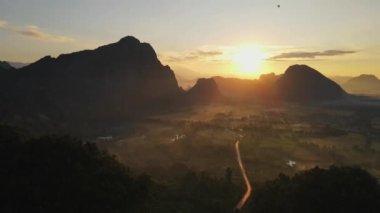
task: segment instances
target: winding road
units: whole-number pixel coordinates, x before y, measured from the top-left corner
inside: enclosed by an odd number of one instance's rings
[[[252,188],[246,172],[245,168],[241,159],[241,156],[239,146],[240,141],[238,139],[235,144],[235,147],[237,156],[237,160],[243,177],[245,182],[246,188],[246,192],[237,205],[236,204],[235,210],[240,211],[247,201],[248,199],[251,195]]]

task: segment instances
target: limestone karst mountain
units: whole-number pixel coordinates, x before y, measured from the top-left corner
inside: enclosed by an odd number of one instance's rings
[[[137,112],[142,112],[151,108],[158,108],[165,105],[169,105],[172,100],[181,93],[173,72],[169,66],[162,65],[151,45],[147,43],[143,43],[131,36],[127,36],[118,42],[100,47],[94,50],[88,50],[67,54],[63,54],[56,58],[47,56],[27,66],[8,74],[0,79],[0,100],[2,104],[0,111],[9,116],[21,115],[26,116],[33,116],[38,115],[47,119],[55,118],[60,119],[73,118],[77,119],[88,118],[114,118],[133,115]],[[6,113],[10,110],[14,113]]]
[[[306,65],[291,65],[285,72],[276,82],[276,92],[278,96],[282,99],[290,101],[309,101],[313,102],[333,100],[344,98],[347,94],[338,84],[326,77],[316,70]]]

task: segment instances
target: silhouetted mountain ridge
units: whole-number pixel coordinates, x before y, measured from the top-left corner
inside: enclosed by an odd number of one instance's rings
[[[301,102],[314,102],[336,100],[343,98],[348,94],[337,84],[316,70],[306,65],[292,65],[281,75],[275,75],[274,73],[264,74],[259,77],[259,79],[245,79],[231,78],[215,77],[213,78],[216,82],[222,94],[232,99],[240,101],[252,101],[259,100],[267,102],[280,101],[278,100]]]
[[[11,66],[8,62],[4,61],[0,61],[0,72],[11,71],[9,70],[14,70],[15,68]]]
[[[0,89],[7,92],[0,93],[0,99],[3,104],[0,110],[11,116],[10,110],[24,116],[42,115],[46,118],[82,120],[80,119],[119,119],[147,111],[159,109],[172,103],[181,93],[173,72],[169,66],[162,65],[151,45],[147,43],[142,43],[134,37],[128,36],[118,42],[100,47],[94,50],[87,50],[61,55],[56,58],[48,56],[42,58],[36,62],[15,71],[0,79]]]
[[[334,82],[325,77],[317,71],[305,65],[296,65],[289,67],[283,75],[265,74],[256,80],[244,80],[231,78],[215,77],[211,79],[199,79],[195,85],[187,91],[179,87],[173,71],[169,66],[162,65],[158,58],[156,53],[150,44],[141,42],[134,37],[128,36],[115,43],[102,46],[92,50],[85,50],[68,54],[62,54],[56,58],[46,56],[35,62],[19,69],[15,69],[11,72],[3,72],[0,81],[0,112],[3,116],[2,120],[17,124],[22,123],[26,126],[33,126],[37,122],[41,122],[52,128],[56,125],[63,125],[74,128],[72,124],[84,123],[88,126],[98,122],[102,123],[122,120],[133,117],[139,117],[155,112],[168,111],[176,107],[201,103],[219,102],[226,99],[244,101],[267,100],[271,101],[275,100],[306,101],[333,100],[344,97],[346,93]],[[0,66],[7,68],[7,62]]]
[[[222,94],[232,100],[241,101],[250,101],[267,99],[273,96],[273,91],[274,85],[279,76],[272,73],[267,74],[263,74],[257,79],[246,79],[232,78],[228,78],[217,76],[213,78],[218,86]]]
[[[338,84],[326,77],[316,70],[306,65],[291,65],[285,72],[276,82],[276,87],[277,93],[280,98],[291,101],[309,101],[314,102],[331,100],[335,100],[343,98],[347,95],[346,93]]]

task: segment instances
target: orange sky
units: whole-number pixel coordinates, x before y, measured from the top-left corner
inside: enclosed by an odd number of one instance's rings
[[[138,1],[126,0],[68,0],[62,1],[40,0],[27,1],[13,0],[0,2],[0,60],[20,62],[32,62],[47,55],[57,56],[62,53],[68,53],[85,49],[93,49],[98,46],[114,42],[127,35],[132,35],[143,41],[151,43],[164,63],[170,65],[180,77],[187,78],[221,75],[248,78],[257,78],[260,74],[270,72],[281,73],[291,64],[307,64],[330,76],[358,75],[362,73],[374,74],[380,77],[380,15],[380,1],[376,0],[259,0],[183,0],[179,1],[167,0],[142,0]]]

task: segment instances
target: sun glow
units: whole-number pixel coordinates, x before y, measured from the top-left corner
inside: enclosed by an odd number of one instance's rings
[[[239,70],[242,74],[247,75],[256,74],[260,72],[262,67],[262,63],[265,58],[265,53],[260,49],[256,46],[244,46],[237,48],[234,52],[234,53],[231,58],[233,62],[237,65]]]

